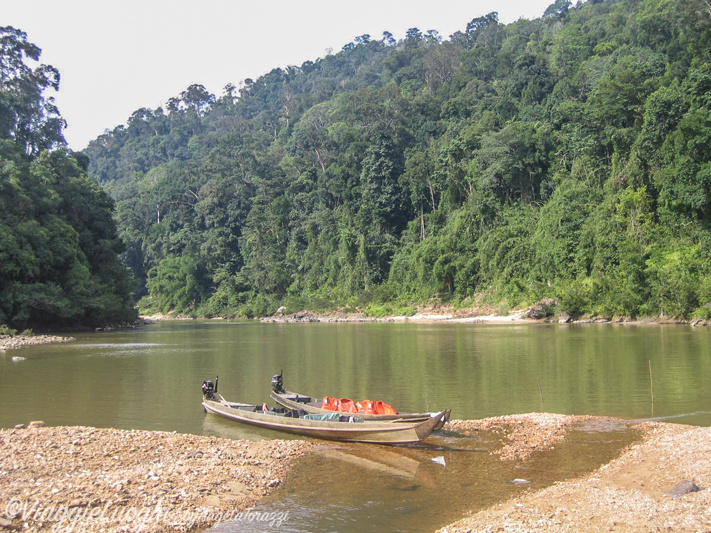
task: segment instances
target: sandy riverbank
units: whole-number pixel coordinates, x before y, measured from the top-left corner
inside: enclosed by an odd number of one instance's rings
[[[262,317],[260,321],[266,323],[317,323],[366,322],[423,323],[427,324],[437,323],[488,324],[525,324],[548,323],[575,324],[621,324],[634,325],[689,324],[695,326],[706,326],[711,325],[711,321],[694,320],[690,321],[682,320],[666,317],[632,318],[628,317],[587,317],[574,320],[567,316],[554,316],[538,318],[532,308],[520,309],[515,310],[505,315],[496,314],[489,309],[468,309],[456,311],[446,308],[435,310],[421,310],[412,315],[404,316],[369,317],[362,313],[315,313],[308,311]]]
[[[208,526],[225,518],[288,522],[288,516],[249,516],[249,509],[262,497],[279,486],[291,464],[312,447],[313,442],[298,440],[241,441],[172,433],[71,427],[42,427],[0,430],[0,529],[19,528],[24,531],[45,531],[57,526],[58,515],[81,526],[74,531],[133,531],[141,524],[144,532],[181,531]],[[440,530],[441,533],[492,531],[708,531],[711,527],[711,447],[711,428],[652,422],[634,423],[612,418],[534,413],[451,423],[448,429],[465,434],[487,429],[503,433],[503,446],[494,452],[504,461],[525,462],[533,453],[552,447],[565,438],[568,431],[586,424],[606,428],[633,425],[642,435],[639,442],[624,450],[620,457],[585,477],[561,482],[542,490],[528,493],[474,514]],[[701,490],[674,499],[665,495],[681,480],[692,480]],[[12,521],[7,514],[17,514]]]
[[[85,427],[30,427],[26,428],[0,430],[0,530],[109,532],[128,531],[184,531],[206,527],[223,519],[259,520],[276,527],[285,517],[249,514],[248,508],[280,484],[292,460],[306,452],[312,444],[301,440],[237,441],[219,438],[161,432],[116,430]]]
[[[642,434],[641,440],[624,450],[619,457],[583,478],[563,481],[545,489],[528,493],[479,512],[441,529],[437,533],[512,532],[593,532],[606,531],[629,532],[667,531],[682,532],[711,531],[711,428],[652,422],[644,422],[635,426]],[[459,423],[462,428],[501,428],[510,439],[511,443],[499,451],[503,460],[522,460],[535,450],[548,447],[565,438],[565,433],[575,422],[613,424],[615,419],[533,414]],[[670,494],[682,481],[689,481],[702,490],[677,496]]]

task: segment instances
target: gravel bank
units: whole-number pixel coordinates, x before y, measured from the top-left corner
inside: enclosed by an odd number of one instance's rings
[[[5,335],[0,335],[0,352],[29,346],[53,343],[69,342],[75,340],[73,337],[67,337],[47,335],[15,335],[11,336]]]
[[[529,493],[476,513],[440,530],[439,533],[508,532],[554,531],[559,532],[594,532],[603,531],[638,532],[659,531],[692,532],[711,531],[711,428],[662,423],[645,422],[636,426],[644,434],[641,441],[629,447],[616,459],[585,477],[561,482],[542,490]],[[571,423],[561,422],[557,415],[525,415],[488,420],[496,426],[520,426],[517,437],[512,439],[511,454],[502,454],[502,458],[520,459],[533,444],[538,448],[552,445],[578,419],[589,418],[588,423],[611,422],[615,420],[592,417],[570,417]],[[668,494],[683,480],[691,481],[702,490],[675,497]]]
[[[279,485],[291,461],[311,447],[307,441],[241,441],[173,433],[81,427],[30,427],[21,429],[0,430],[0,530],[45,531],[185,531],[210,525],[223,519],[281,520],[285,517],[249,515],[248,510],[256,501]]]
[[[500,449],[492,453],[500,455],[502,460],[525,460],[534,452],[551,448],[557,443],[565,439],[566,433],[576,425],[587,423],[593,423],[611,429],[628,425],[631,423],[620,419],[582,415],[575,416],[546,413],[528,413],[530,414],[509,415],[476,420],[453,420],[450,424],[451,430],[466,434],[472,434],[477,431],[484,430],[491,430],[503,434],[508,443]]]
[[[265,520],[273,530],[288,524],[288,516],[256,516],[248,511],[258,500],[280,484],[292,461],[309,451],[313,443],[299,440],[250,442],[172,433],[71,427],[32,427],[19,429],[0,430],[0,531],[15,529],[25,531],[183,531],[205,527],[224,519]],[[464,434],[488,429],[501,432],[506,444],[494,452],[504,461],[525,461],[532,453],[557,445],[571,429],[619,429],[632,424],[640,431],[641,440],[623,451],[620,457],[583,478],[563,481],[540,491],[531,492],[476,513],[440,530],[440,533],[558,531],[566,532],[589,531],[711,531],[711,428],[651,422],[637,423],[611,418],[533,413],[467,421],[451,421],[449,429]],[[701,490],[674,498],[667,494],[682,480],[693,481]]]

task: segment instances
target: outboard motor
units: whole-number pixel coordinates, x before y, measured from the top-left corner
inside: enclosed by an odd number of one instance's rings
[[[204,398],[208,400],[213,400],[217,391],[217,389],[211,380],[205,380],[202,386],[202,390]]]
[[[283,394],[286,392],[283,386],[283,379],[282,375],[283,373],[283,369],[279,375],[274,375],[271,380],[271,385],[274,392],[278,394]]]

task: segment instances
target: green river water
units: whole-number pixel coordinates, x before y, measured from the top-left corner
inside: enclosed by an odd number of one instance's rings
[[[711,426],[711,329],[682,326],[628,325],[347,323],[327,324],[264,324],[252,321],[170,321],[134,330],[78,334],[76,342],[27,348],[0,354],[0,428],[42,419],[49,425],[78,425],[172,431],[235,438],[289,438],[282,435],[240,426],[204,413],[200,405],[202,380],[220,376],[219,392],[228,399],[253,403],[267,402],[271,375],[283,370],[286,388],[309,395],[381,399],[404,411],[429,411],[450,408],[454,419],[468,419],[541,411],[568,414],[606,415],[630,419],[652,419]],[[488,452],[498,445],[501,437],[486,431],[469,438],[444,431],[413,447],[326,444],[296,465],[283,485],[259,504],[258,510],[287,513],[279,531],[429,531],[455,520],[467,510],[488,506],[528,488],[539,488],[561,479],[582,474],[611,459],[634,438],[633,432],[614,425],[579,428],[567,442],[525,463],[504,463]],[[215,531],[270,531],[269,523],[227,522],[216,526]],[[532,481],[523,487],[510,482],[517,477]],[[651,399],[650,362],[653,374],[654,403]],[[445,466],[431,461],[442,456]]]

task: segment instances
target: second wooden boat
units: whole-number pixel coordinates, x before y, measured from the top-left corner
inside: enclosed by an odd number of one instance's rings
[[[323,399],[297,393],[285,390],[283,386],[283,376],[281,374],[273,376],[271,381],[272,389],[270,396],[274,401],[283,406],[290,409],[300,409],[313,414],[325,414],[332,413],[335,411],[323,408]],[[409,423],[428,420],[436,413],[410,413],[380,414],[358,413],[353,415],[368,421],[388,421],[400,423]],[[449,419],[450,410],[446,410],[447,414],[433,430],[439,430]]]

